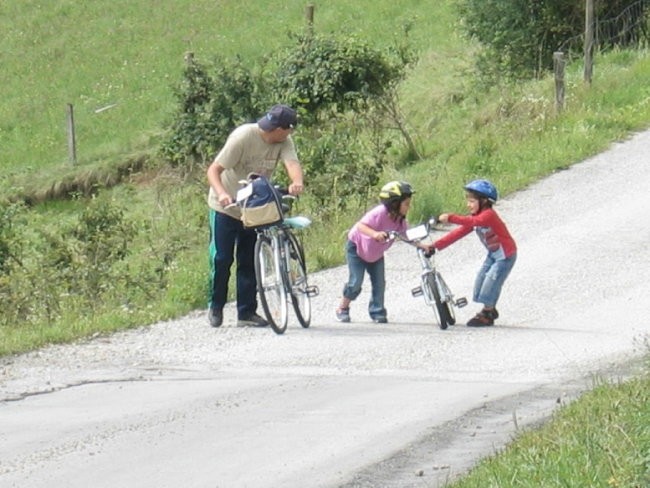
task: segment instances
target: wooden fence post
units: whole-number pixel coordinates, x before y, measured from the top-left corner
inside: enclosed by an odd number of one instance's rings
[[[77,163],[76,152],[76,148],[75,131],[74,122],[73,105],[69,103],[67,105],[67,133],[68,147],[69,159],[70,163],[74,165]]]
[[[314,14],[314,8],[315,8],[313,4],[308,4],[305,8],[305,16],[307,23],[308,28],[310,32],[313,30]]]
[[[584,81],[591,85],[593,70],[593,58],[594,36],[594,0],[586,0],[585,11],[586,9],[585,18],[585,30],[584,53]]]
[[[553,62],[555,82],[555,108],[558,113],[562,112],[564,107],[565,93],[565,86],[564,79],[566,60],[565,62],[564,53],[558,51],[553,54]]]

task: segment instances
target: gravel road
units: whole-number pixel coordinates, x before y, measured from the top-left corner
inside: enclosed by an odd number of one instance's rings
[[[368,290],[352,306],[352,324],[337,324],[332,315],[347,271],[343,266],[312,275],[322,294],[313,300],[313,327],[303,330],[294,320],[282,337],[267,329],[235,327],[232,304],[226,310],[223,328],[209,328],[203,310],[183,318],[70,345],[55,346],[0,361],[0,487],[143,487],[439,487],[499,448],[520,429],[538,423],[602,378],[623,377],[638,370],[638,357],[647,352],[650,327],[646,310],[650,293],[650,224],[647,216],[649,132],[643,132],[597,156],[501,200],[497,207],[519,244],[519,259],[504,289],[497,326],[478,330],[462,326],[476,311],[475,303],[457,311],[459,324],[443,331],[432,325],[433,312],[409,292],[418,283],[418,265],[413,248],[397,243],[387,254],[387,302],[390,324],[371,324],[366,313]],[[438,262],[452,290],[467,297],[484,254],[476,238],[472,235],[438,255]]]

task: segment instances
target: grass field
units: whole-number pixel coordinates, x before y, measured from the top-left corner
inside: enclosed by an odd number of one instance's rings
[[[81,166],[102,160],[122,159],[129,152],[151,147],[174,108],[172,88],[179,82],[186,52],[192,51],[198,59],[207,60],[218,54],[230,57],[237,55],[252,62],[288,42],[287,32],[297,32],[306,25],[304,1],[288,0],[272,7],[260,1],[232,1],[180,0],[172,2],[152,2],[117,0],[113,2],[89,2],[82,7],[76,1],[62,0],[49,7],[40,2],[11,0],[0,5],[0,56],[5,74],[0,101],[0,175],[33,174],[42,171],[53,174],[69,164],[66,132],[66,108],[68,103],[74,106],[78,162]],[[409,0],[398,2],[360,0],[355,2],[334,0],[315,3],[315,25],[320,31],[349,30],[382,43],[390,42],[400,31],[403,23],[417,18],[411,35],[414,44],[424,47],[430,35],[429,26],[445,26],[444,20],[449,15],[447,3]]]

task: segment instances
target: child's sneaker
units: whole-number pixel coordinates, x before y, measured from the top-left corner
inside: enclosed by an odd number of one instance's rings
[[[498,313],[496,309],[488,310],[484,309],[475,316],[475,317],[469,320],[466,325],[470,327],[477,327],[490,326],[494,325],[494,320],[498,317]]]
[[[345,323],[350,322],[350,313],[349,308],[338,308],[336,311],[336,318],[339,322],[343,322]]]

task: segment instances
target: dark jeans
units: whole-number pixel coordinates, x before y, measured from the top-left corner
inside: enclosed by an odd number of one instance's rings
[[[255,313],[257,308],[256,287],[256,281],[254,265],[254,249],[257,237],[256,231],[249,229],[245,229],[240,221],[222,213],[210,209],[210,265],[211,270],[210,279],[210,289],[211,293],[209,304],[211,308],[222,309],[227,302],[229,281],[236,247],[236,294],[238,317],[243,318]]]

